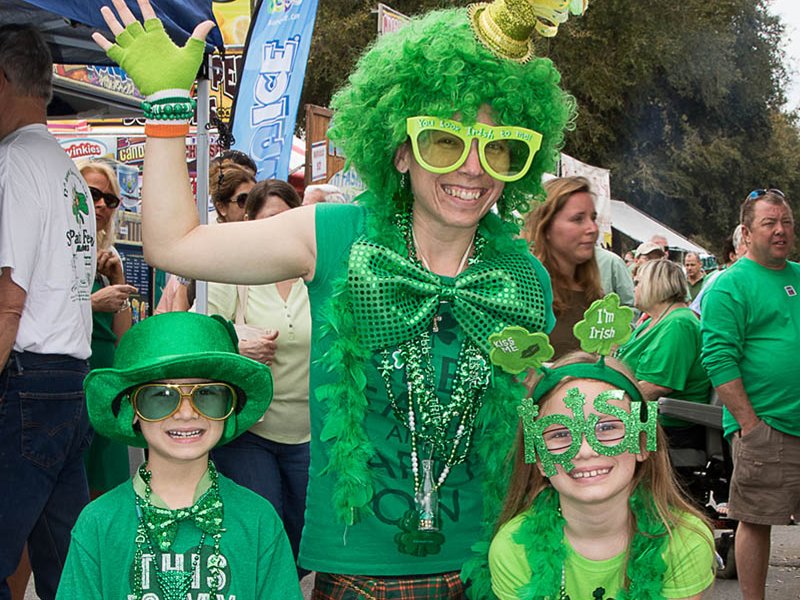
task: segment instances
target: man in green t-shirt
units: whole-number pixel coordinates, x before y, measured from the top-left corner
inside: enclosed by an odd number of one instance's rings
[[[796,345],[800,332],[800,265],[786,260],[794,241],[794,223],[791,210],[782,192],[775,190],[756,190],[749,195],[742,206],[740,215],[748,254],[717,278],[714,286],[707,291],[702,314],[703,364],[725,407],[723,422],[726,435],[732,436],[734,471],[731,483],[729,516],[740,521],[737,531],[735,551],[743,600],[763,600],[769,559],[771,525],[786,523],[792,514],[800,513],[800,425],[796,417],[800,409],[800,371],[796,363]]]

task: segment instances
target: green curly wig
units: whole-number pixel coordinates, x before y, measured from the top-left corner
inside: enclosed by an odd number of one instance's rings
[[[382,36],[360,59],[346,86],[334,95],[331,104],[335,115],[328,136],[340,146],[376,199],[367,207],[379,221],[390,222],[395,213],[408,208],[394,204],[402,202],[399,173],[394,166],[395,152],[406,139],[406,118],[420,115],[450,118],[457,112],[465,124],[474,124],[481,105],[490,104],[495,123],[530,128],[543,135],[542,144],[526,176],[515,182],[508,183],[497,207],[503,219],[510,220],[515,210],[523,214],[529,210],[531,201],[545,197],[540,178],[543,173],[554,170],[566,129],[574,126],[575,100],[559,87],[560,75],[549,59],[535,58],[524,65],[496,57],[476,39],[469,22],[466,8],[430,12],[395,33]]]

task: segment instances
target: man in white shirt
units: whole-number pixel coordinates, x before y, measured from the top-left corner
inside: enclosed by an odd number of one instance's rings
[[[92,325],[90,297],[96,264],[94,206],[86,183],[46,127],[46,108],[51,96],[52,62],[48,48],[35,28],[21,25],[1,25],[0,30],[0,369],[0,593],[0,600],[11,598],[7,579],[16,569],[27,540],[39,598],[53,600],[75,520],[89,498],[82,458],[89,428],[82,383],[87,371]]]

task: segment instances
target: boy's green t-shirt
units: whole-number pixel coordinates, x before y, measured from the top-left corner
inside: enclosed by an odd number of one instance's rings
[[[687,598],[705,590],[713,581],[713,536],[706,526],[694,516],[685,513],[682,523],[675,531],[663,555],[666,565],[661,593],[667,599]],[[532,573],[524,546],[525,540],[518,539],[520,527],[528,513],[526,512],[509,521],[501,527],[491,543],[489,558],[493,590],[500,600],[519,600],[521,587],[531,582]],[[567,556],[564,567],[566,595],[571,600],[615,600],[624,583],[625,551],[607,560],[596,561],[585,558],[576,552],[564,537],[567,548]]]
[[[445,539],[438,552],[424,557],[401,553],[395,537],[405,531],[397,524],[407,511],[414,508],[414,481],[411,466],[411,445],[408,428],[396,418],[386,392],[384,381],[378,370],[382,356],[377,352],[368,366],[366,390],[369,405],[364,428],[377,453],[371,465],[375,493],[368,507],[375,513],[348,527],[337,518],[332,501],[335,477],[325,471],[334,441],[321,441],[327,406],[316,398],[315,389],[332,381],[332,376],[318,363],[333,341],[331,334],[322,336],[319,329],[325,322],[323,312],[333,291],[332,285],[346,270],[351,246],[364,233],[365,210],[359,206],[318,204],[316,208],[317,260],[314,278],[308,284],[312,318],[312,342],[310,398],[311,434],[311,460],[304,529],[300,552],[300,563],[305,569],[333,573],[385,576],[418,575],[460,570],[463,562],[471,556],[470,546],[480,539],[483,515],[482,468],[472,451],[464,463],[453,468],[439,492],[439,514]],[[450,392],[463,336],[446,303],[439,310],[438,333],[432,335],[431,362],[435,375],[436,392],[443,401]],[[401,407],[407,403],[407,390],[403,370],[396,362],[392,377],[394,392]],[[531,257],[545,293],[546,306],[552,306],[552,294],[548,276],[540,263]],[[434,480],[439,477],[443,465],[435,461]],[[480,432],[475,431],[473,446],[480,440]],[[552,326],[553,318],[551,311],[547,320],[549,330]],[[498,452],[505,454],[508,449],[499,448]]]
[[[679,308],[670,312],[650,329],[645,331],[652,319],[645,321],[633,334],[632,339],[617,350],[616,356],[626,364],[634,373],[637,379],[673,389],[669,396],[676,399],[708,404],[710,393],[710,381],[701,363],[701,349],[700,321],[689,308]],[[659,415],[659,421],[662,426],[687,426],[692,424],[666,415]]]
[[[169,552],[154,555],[145,547],[140,563],[144,596],[147,600],[163,600],[157,577],[156,564],[163,573],[169,570],[194,571],[187,599],[214,598],[223,597],[227,600],[300,600],[302,596],[290,546],[279,517],[267,500],[219,475],[219,491],[224,505],[223,526],[225,531],[221,537],[219,563],[223,572],[217,587],[211,594],[210,586],[213,581],[209,567],[216,559],[212,537],[207,535],[198,556],[197,550],[202,533],[191,520],[180,521],[175,539]],[[82,512],[72,532],[70,547],[55,600],[122,600],[133,598],[136,569],[134,565],[137,547],[136,541],[138,521],[134,487],[130,479],[89,504]],[[207,489],[209,482],[204,478],[197,490]]]

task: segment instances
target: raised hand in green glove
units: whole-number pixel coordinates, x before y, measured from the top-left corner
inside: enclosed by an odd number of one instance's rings
[[[101,10],[104,19],[116,39],[116,43],[112,44],[100,33],[93,33],[93,40],[130,76],[141,93],[146,96],[164,90],[190,90],[194,81],[203,58],[205,38],[214,25],[213,21],[205,21],[197,25],[185,46],[180,48],[170,39],[148,0],[137,0],[144,20],[144,26],[136,19],[123,0],[111,0],[125,27],[121,25],[113,11],[105,5]]]

